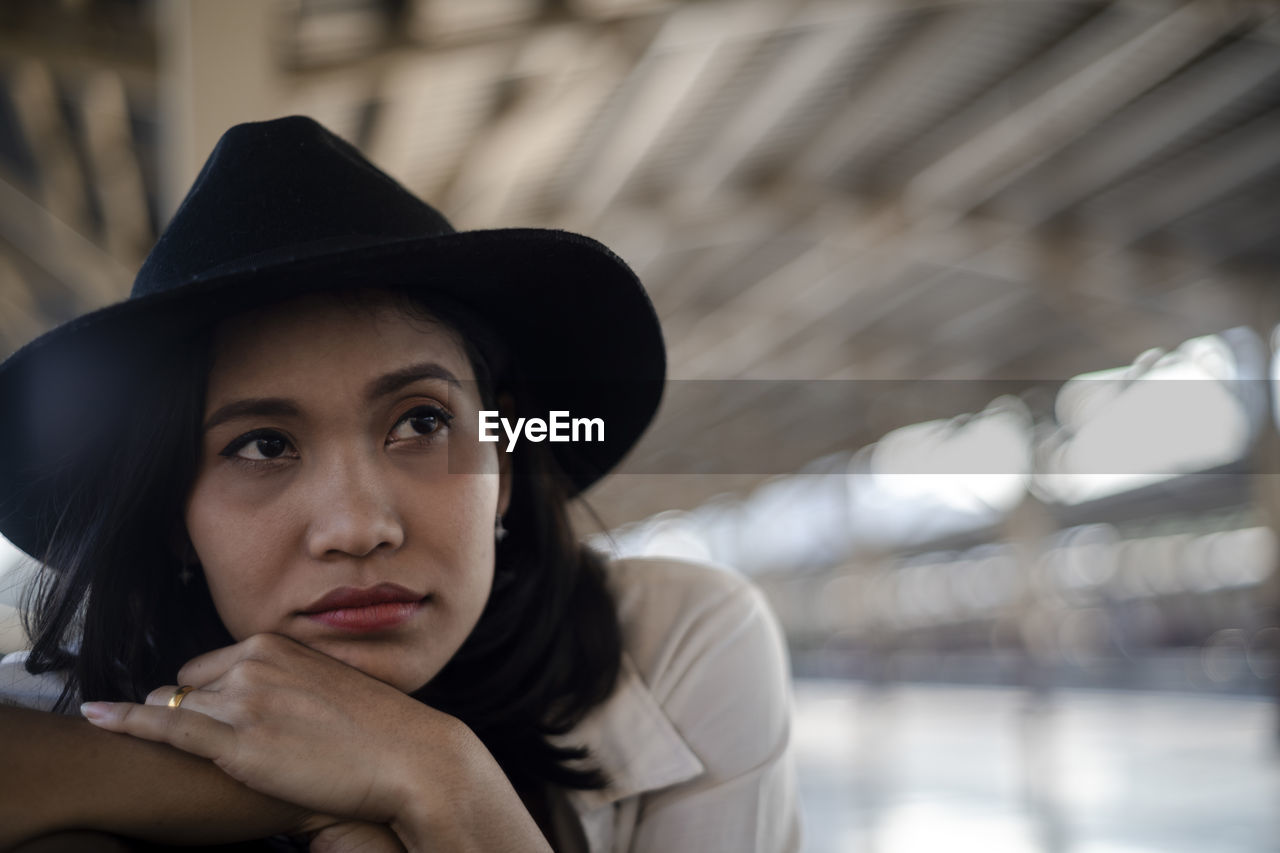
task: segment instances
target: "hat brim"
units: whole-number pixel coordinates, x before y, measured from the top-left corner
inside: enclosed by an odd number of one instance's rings
[[[440,294],[472,310],[493,327],[537,395],[536,408],[602,419],[606,425],[604,441],[548,445],[570,480],[573,494],[581,493],[619,463],[650,423],[660,402],[665,376],[665,352],[659,322],[647,294],[628,266],[604,245],[579,234],[547,229],[497,229],[464,232],[371,245],[348,245],[295,257],[266,258],[159,293],[132,298],[76,318],[31,341],[0,366],[0,533],[37,559],[45,554],[62,499],[49,473],[60,453],[49,426],[70,417],[93,418],[83,399],[86,390],[102,391],[131,381],[129,374],[163,357],[165,348],[197,328],[244,310],[304,294],[370,286],[417,289]]]

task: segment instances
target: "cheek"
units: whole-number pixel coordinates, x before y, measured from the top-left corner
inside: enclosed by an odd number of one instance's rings
[[[446,562],[454,576],[452,582],[469,586],[481,583],[486,591],[493,572],[494,553],[494,528],[496,516],[497,478],[492,476],[455,474],[450,476],[454,483],[450,498],[444,502],[433,500],[434,510],[430,534],[424,529],[418,532],[430,537],[433,552],[450,555]]]
[[[453,552],[448,562],[457,570],[491,577],[494,557],[494,535],[501,485],[497,455],[492,446],[475,443],[451,450],[451,467],[469,473],[448,473],[425,488],[420,485],[410,485],[403,497],[418,504],[421,508],[416,517],[421,527],[430,531],[433,547],[443,553]]]
[[[279,575],[269,569],[280,556],[271,550],[280,537],[271,535],[270,524],[260,515],[238,512],[235,505],[219,498],[217,490],[197,485],[189,502],[186,516],[187,528],[218,615],[230,634],[238,641],[270,628],[268,607],[273,601],[272,579]]]

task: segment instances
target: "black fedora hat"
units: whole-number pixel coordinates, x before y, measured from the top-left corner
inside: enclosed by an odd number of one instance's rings
[[[290,117],[232,127],[220,139],[178,210],[143,263],[128,299],[72,320],[35,339],[0,364],[0,533],[32,556],[42,557],[52,540],[76,472],[65,472],[67,424],[93,425],[95,412],[165,359],[166,349],[198,327],[240,310],[311,292],[372,285],[430,290],[469,309],[493,327],[539,396],[537,407],[604,419],[606,441],[550,445],[577,493],[612,469],[640,437],[658,408],[665,374],[665,351],[656,312],[635,274],[611,250],[586,236],[549,229],[515,228],[458,232],[435,210],[376,168],[352,146],[307,117]]]

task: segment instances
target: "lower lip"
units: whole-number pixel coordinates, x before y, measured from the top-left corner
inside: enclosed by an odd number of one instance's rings
[[[342,608],[305,614],[308,618],[322,623],[330,627],[348,631],[373,631],[394,628],[408,621],[423,607],[425,600],[409,602],[391,602],[359,607]]]

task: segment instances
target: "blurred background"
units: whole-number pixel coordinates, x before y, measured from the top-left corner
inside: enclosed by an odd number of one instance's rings
[[[772,602],[791,645],[807,852],[1121,853],[1280,850],[1280,446],[1276,384],[1280,362],[1280,14],[1275,3],[1222,0],[767,0],[0,0],[0,356],[67,318],[125,296],[134,272],[222,130],[236,122],[299,112],[315,116],[465,228],[526,225],[582,230],[615,248],[645,280],[667,331],[672,381],[655,427],[621,470],[587,496],[606,529],[595,541],[614,552],[709,560],[752,576]],[[13,611],[28,567],[12,548],[0,552],[0,652],[23,647]]]

